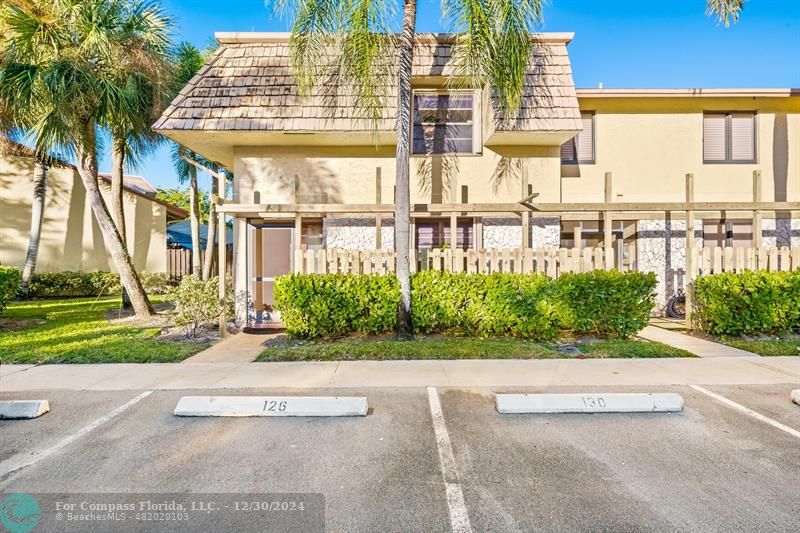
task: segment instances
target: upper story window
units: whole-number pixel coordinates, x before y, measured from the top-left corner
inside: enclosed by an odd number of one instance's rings
[[[593,164],[595,161],[595,129],[594,112],[582,112],[581,117],[583,129],[578,135],[561,145],[561,161],[565,164]]]
[[[476,153],[474,142],[474,94],[470,92],[451,92],[447,93],[416,91],[413,98],[413,154],[471,154]]]
[[[703,157],[704,163],[756,163],[756,116],[754,112],[710,112],[703,115]]]

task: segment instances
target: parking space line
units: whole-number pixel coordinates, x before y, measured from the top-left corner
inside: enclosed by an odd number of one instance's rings
[[[697,385],[688,385],[693,389],[707,395],[728,406],[785,432],[797,438],[800,438],[800,431],[790,427],[750,409],[727,398]]]
[[[57,453],[74,442],[125,411],[151,394],[153,390],[149,390],[143,392],[122,405],[84,427],[78,431],[66,437],[54,445],[43,450],[35,452],[31,455],[21,458],[14,456],[0,463],[0,480],[4,480],[13,473],[33,465],[46,458]],[[57,414],[52,414],[48,416],[57,416]]]
[[[451,528],[454,533],[471,533],[472,531],[460,483],[450,440],[446,427],[437,390],[435,387],[427,387],[430,408],[445,487],[450,517]]]

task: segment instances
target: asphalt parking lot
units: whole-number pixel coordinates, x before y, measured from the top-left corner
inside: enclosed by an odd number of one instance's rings
[[[540,389],[433,389],[440,403],[444,427],[454,461],[452,473],[443,466],[441,437],[437,441],[429,389],[303,390],[306,395],[367,395],[371,412],[366,418],[179,418],[171,415],[181,391],[156,391],[144,396],[141,391],[14,393],[14,399],[49,397],[52,412],[33,421],[0,421],[0,492],[55,493],[322,493],[326,531],[454,531],[453,519],[474,531],[677,530],[714,530],[779,531],[800,529],[797,489],[800,485],[800,438],[738,410],[692,387],[659,387],[657,391],[681,393],[686,401],[684,411],[676,414],[500,415],[494,409],[494,392],[545,392]],[[794,430],[800,430],[800,407],[789,402],[789,393],[797,384],[748,386],[710,386],[705,389]],[[292,394],[292,390],[245,390],[207,391],[211,394]],[[108,413],[137,399],[111,419]],[[569,392],[575,390],[560,386],[546,392]],[[642,391],[642,387],[613,388],[617,391]],[[455,490],[463,496],[463,505],[453,496]]]

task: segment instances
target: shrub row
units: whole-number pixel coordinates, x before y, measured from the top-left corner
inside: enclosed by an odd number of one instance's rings
[[[732,336],[755,334],[776,334],[800,331],[800,270],[789,272],[744,271],[739,273],[723,273],[700,276],[695,281],[695,311],[699,327],[713,335]]]
[[[654,303],[655,275],[635,272],[601,271],[578,274],[566,274],[555,280],[536,274],[476,274],[425,271],[412,275],[412,322],[415,333],[448,333],[472,336],[515,336],[538,340],[551,340],[563,329],[606,337],[624,337],[637,332],[646,325]],[[289,334],[299,338],[338,337],[353,333],[372,334],[388,333],[394,330],[400,289],[394,276],[329,274],[325,275],[291,274],[278,279],[275,290],[276,306]]]
[[[117,295],[122,292],[119,274],[107,272],[67,272],[35,273],[33,276],[27,292],[23,297],[32,298],[85,297]],[[173,285],[167,273],[153,273],[141,272],[139,275],[146,292],[150,294],[165,294]]]
[[[9,301],[16,295],[19,289],[21,279],[21,275],[19,269],[12,267],[0,265],[0,314],[2,314]]]

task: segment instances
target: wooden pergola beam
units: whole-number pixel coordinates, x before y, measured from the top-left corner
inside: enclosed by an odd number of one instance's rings
[[[597,202],[575,203],[541,203],[534,206],[533,213],[555,215],[574,213],[604,213],[608,212],[619,213],[710,211],[800,211],[800,202],[685,202]],[[246,204],[226,203],[218,209],[227,214],[249,216],[270,213],[293,215],[299,213],[304,215],[337,214],[355,214],[372,215],[380,213],[390,214],[394,212],[394,204]],[[518,215],[526,210],[518,203],[486,203],[484,204],[412,204],[412,213],[416,215],[433,215],[444,216],[453,213],[467,214],[476,213],[505,213]]]

